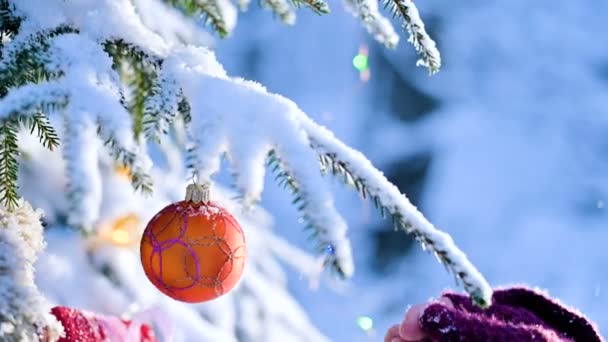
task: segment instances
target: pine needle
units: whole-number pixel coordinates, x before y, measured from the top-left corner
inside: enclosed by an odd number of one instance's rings
[[[326,253],[328,246],[332,246],[332,241],[328,241],[320,240],[320,232],[326,229],[312,220],[309,214],[308,202],[304,193],[302,193],[299,185],[275,151],[271,149],[267,159],[267,165],[275,174],[275,179],[279,186],[292,193],[293,198],[292,203],[296,207],[300,214],[301,219],[305,224],[305,229],[309,234],[308,240],[314,241],[316,245],[316,249],[326,255],[324,264],[330,266],[332,271],[342,278],[346,278],[346,274],[343,270],[337,258],[332,253]]]
[[[151,177],[142,167],[142,165],[136,153],[127,149],[119,144],[113,136],[109,135],[105,139],[104,143],[108,148],[112,156],[124,166],[128,168],[130,171],[131,184],[136,191],[140,191],[145,194],[151,194],[153,191],[153,182]],[[101,135],[105,136],[102,132],[101,128],[100,131]]]
[[[414,3],[410,0],[385,0],[385,5],[389,7],[394,16],[397,16],[403,19],[403,25],[409,34],[408,40],[414,47],[421,58],[417,61],[417,65],[425,66],[429,71],[430,75],[438,72],[441,66],[441,59],[440,54],[436,47],[435,43],[431,38],[426,31],[425,26]]]
[[[380,212],[383,218],[387,215],[392,218],[393,225],[397,228],[403,229],[407,233],[413,235],[416,240],[420,243],[423,249],[432,252],[438,260],[443,265],[452,272],[458,281],[462,282],[465,289],[470,293],[473,300],[477,305],[484,307],[489,305],[485,292],[474,283],[469,282],[467,274],[459,270],[457,263],[452,259],[447,251],[442,249],[431,236],[429,236],[422,230],[416,229],[403,215],[396,207],[385,205],[379,195],[373,193],[366,184],[366,180],[351,170],[348,164],[340,160],[336,153],[320,152],[319,159],[322,169],[326,169],[331,168],[333,174],[344,180],[345,184],[352,186],[364,198],[371,198],[373,204]]]
[[[0,203],[11,210],[14,209],[18,203],[18,161],[17,159],[19,154],[17,133],[18,131],[18,124],[13,120],[6,120],[0,124]]]
[[[204,20],[205,24],[209,25],[219,34],[222,39],[230,33],[227,25],[224,19],[219,5],[216,0],[167,0],[168,3],[185,11],[188,15],[195,16],[201,16]]]

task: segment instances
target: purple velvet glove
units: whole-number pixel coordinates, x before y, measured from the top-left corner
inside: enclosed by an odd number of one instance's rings
[[[538,292],[523,287],[495,290],[490,308],[483,310],[473,305],[468,297],[451,292],[444,293],[441,299],[424,306],[417,305],[411,309],[402,323],[391,328],[385,338],[385,342],[419,341],[464,342],[509,342],[514,341],[533,342],[599,342],[603,341],[593,324],[581,314],[560,304]]]

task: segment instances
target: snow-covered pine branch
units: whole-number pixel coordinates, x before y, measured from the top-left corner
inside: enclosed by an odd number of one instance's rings
[[[61,326],[50,313],[50,306],[39,292],[34,282],[34,264],[39,254],[44,250],[45,246],[43,239],[43,228],[40,222],[41,213],[33,210],[29,204],[20,200],[14,209],[9,210],[0,204],[0,340],[9,342],[38,341],[41,336],[47,336],[50,341],[56,341],[64,331]]]
[[[4,121],[0,127],[0,199],[3,205],[11,209],[16,207],[18,195],[17,190],[17,180],[18,166],[17,155],[19,154],[18,147],[17,136],[18,128],[12,119],[11,121]]]
[[[51,115],[61,115],[67,127],[78,131],[74,136],[88,145],[74,143],[64,146],[72,189],[82,189],[75,212],[80,214],[80,225],[87,226],[96,219],[99,203],[96,190],[87,188],[99,177],[95,159],[86,157],[88,151],[99,139],[108,145],[113,156],[129,167],[133,186],[145,188],[151,186],[146,175],[149,163],[139,132],[153,139],[180,114],[187,129],[187,142],[195,179],[207,183],[219,169],[221,157],[227,156],[236,177],[235,182],[245,205],[255,203],[261,196],[267,156],[273,158],[287,184],[296,196],[295,201],[312,230],[328,264],[340,275],[349,277],[354,270],[350,243],[346,236],[346,224],[335,208],[332,197],[324,184],[319,168],[319,158],[332,157],[376,201],[402,222],[407,231],[414,234],[460,279],[479,304],[487,305],[490,291],[485,281],[452,242],[448,235],[437,230],[365,158],[354,152],[305,115],[294,103],[280,96],[268,93],[264,87],[256,83],[229,77],[209,49],[172,38],[146,25],[136,6],[145,6],[144,0],[85,0],[77,2],[49,0],[42,4],[36,0],[9,1],[21,23],[16,34],[6,43],[0,63],[0,76],[7,69],[26,74],[38,70],[46,72],[48,81],[26,78],[16,83],[0,101],[0,119],[4,122],[25,108]],[[411,27],[413,38],[432,71],[439,67],[437,54],[412,2],[400,0],[399,11]],[[48,113],[40,99],[51,101],[63,100],[53,113]],[[144,81],[131,82],[123,77],[138,69]],[[321,11],[320,1],[310,0],[311,5]],[[99,136],[90,134],[96,126]],[[34,56],[25,60],[14,56]],[[159,0],[147,0],[158,5]]]
[[[319,15],[324,14],[330,13],[330,9],[328,4],[323,0],[292,0],[295,6],[299,7],[301,6],[305,6],[309,7],[312,11]]]
[[[404,28],[409,34],[408,42],[412,44],[420,56],[417,65],[426,67],[431,75],[438,72],[441,66],[441,58],[433,40],[428,34],[415,4],[410,0],[383,0],[385,6],[391,8],[391,14],[402,19]],[[395,48],[399,42],[399,38],[389,20],[380,13],[378,7],[378,0],[344,0],[345,6],[358,18],[369,33],[379,42],[390,48]],[[222,5],[223,0],[164,0],[181,8],[191,15],[206,17],[206,23],[210,24],[222,37],[228,36],[236,24],[236,11],[231,6],[229,10],[227,5]],[[280,19],[284,24],[293,25],[296,19],[295,13],[285,0],[263,0],[261,4],[270,8]],[[290,0],[295,7],[306,6],[319,15],[330,13],[330,8],[325,0]],[[249,5],[249,0],[242,0],[239,4],[240,9],[245,11]],[[230,24],[226,24],[225,13],[232,14]]]
[[[262,2],[263,6],[270,8],[274,13],[284,24],[291,25],[295,24],[296,19],[296,15],[294,10],[290,4],[287,0],[265,0]]]
[[[366,29],[376,40],[391,49],[396,47],[399,41],[399,37],[396,33],[388,18],[384,17],[379,11],[378,6],[378,0],[345,0],[345,4],[348,10],[355,16],[359,18]]]
[[[321,260],[284,240],[272,228],[272,217],[258,206],[242,212],[239,202],[231,200],[236,193],[219,184],[213,187],[213,198],[227,208],[247,230],[248,261],[246,274],[237,288],[218,300],[198,305],[186,304],[170,299],[146,282],[137,250],[103,241],[103,232],[90,239],[84,239],[76,232],[63,226],[63,219],[69,212],[68,208],[53,195],[62,192],[62,182],[66,175],[60,155],[44,150],[26,131],[19,134],[24,156],[21,176],[22,192],[31,196],[34,204],[45,209],[47,249],[36,265],[47,272],[38,272],[36,282],[43,294],[54,304],[119,315],[125,314],[133,319],[142,314],[130,315],[134,311],[151,307],[157,314],[158,318],[147,316],[161,328],[158,332],[174,330],[173,341],[234,341],[249,342],[260,341],[273,342],[289,340],[295,342],[313,341],[320,342],[329,340],[313,324],[300,303],[292,296],[285,268],[290,268],[314,286],[322,272]],[[113,220],[125,214],[141,217],[144,221],[156,214],[157,208],[162,207],[168,202],[182,199],[185,185],[182,140],[177,137],[185,133],[178,117],[170,135],[163,135],[162,154],[158,160],[167,161],[152,168],[150,175],[163,181],[155,183],[155,192],[150,196],[142,196],[126,188],[123,176],[116,174],[110,158],[101,157],[103,191],[101,225],[108,228]],[[157,338],[170,336],[162,332]]]
[[[424,23],[421,18],[415,4],[410,0],[383,0],[385,7],[389,7],[394,17],[400,17],[403,21],[403,26],[409,35],[408,41],[413,45],[420,57],[416,64],[427,68],[430,74],[438,72],[441,66],[441,57],[435,43],[426,31]],[[372,0],[345,0],[346,8],[359,18],[366,29],[377,41],[383,44],[388,48],[395,48],[399,42],[399,38],[389,20],[380,13],[378,9],[378,1]]]
[[[45,115],[39,112],[31,113],[27,109],[13,113],[10,118],[0,123],[0,202],[4,204],[7,208],[13,208],[17,205],[18,191],[17,179],[18,165],[17,157],[19,154],[19,150],[17,134],[20,128],[24,126],[30,131],[30,134],[36,134],[43,146],[51,150],[59,145],[59,138]],[[30,103],[26,100],[25,103]]]
[[[309,154],[285,153],[282,134],[293,134],[291,129],[281,128],[277,120],[280,115],[287,116],[296,126],[298,130],[297,135],[304,135],[308,143],[316,150],[322,161],[326,158],[331,158],[333,167],[343,169],[352,182],[363,194],[367,193],[383,211],[387,210],[399,226],[407,232],[412,234],[427,248],[461,281],[476,303],[482,306],[489,305],[492,291],[488,283],[455,245],[449,235],[436,229],[408,200],[396,187],[392,184],[360,153],[353,150],[342,143],[327,130],[315,123],[292,102],[280,96],[267,93],[265,89],[257,84],[248,81],[226,79],[222,80],[213,78],[201,83],[200,93],[212,94],[212,98],[220,100],[223,94],[238,94],[239,104],[215,104],[216,109],[207,108],[206,113],[222,112],[240,113],[232,116],[240,121],[228,125],[233,129],[241,124],[252,122],[246,119],[250,113],[256,113],[254,120],[258,122],[261,130],[270,129],[266,137],[274,137],[277,152],[272,152],[270,156],[271,165],[276,166],[278,174],[295,194],[294,204],[303,212],[303,216],[309,223],[322,247],[329,249],[327,262],[335,266],[336,270],[347,276],[342,267],[343,263],[352,257],[344,254],[346,242],[342,230],[325,228],[334,213],[315,206],[319,203],[309,191],[317,187],[322,187],[314,173],[298,174],[302,170],[308,169],[301,157],[288,163],[285,168],[280,156],[303,155]],[[254,129],[242,127],[233,133],[224,133],[229,136],[225,141],[234,144],[241,137],[258,133]],[[249,171],[238,168],[240,174],[257,174],[256,171]],[[231,120],[227,117],[221,117],[216,123]],[[341,218],[335,218],[335,222],[340,223]],[[260,188],[254,185],[248,190]],[[257,164],[249,167],[259,167],[259,160]],[[220,166],[218,160],[214,167]],[[287,144],[288,148],[295,148]]]
[[[465,289],[471,296],[474,302],[483,307],[489,306],[491,302],[492,291],[489,284],[470,262],[464,253],[455,246],[451,236],[435,228],[399,190],[395,185],[391,184],[379,170],[375,169],[369,160],[362,154],[347,146],[336,138],[331,132],[316,123],[301,112],[303,124],[313,147],[319,154],[321,164],[325,169],[343,180],[347,185],[351,185],[365,198],[369,198],[380,211],[383,217],[390,215],[396,229],[402,229],[406,232],[413,235],[423,248],[433,253],[436,257],[455,277],[457,281],[461,281]]]
[[[210,24],[217,33],[222,37],[229,35],[236,23],[236,10],[232,4],[225,0],[166,0],[166,2],[185,11],[188,14],[192,16],[203,17],[206,24]]]
[[[431,38],[426,31],[425,26],[414,3],[410,0],[385,0],[385,2],[391,9],[393,13],[404,20],[403,26],[408,31],[409,35],[408,41],[414,46],[420,57],[416,64],[428,68],[430,75],[438,72],[441,66],[441,57],[435,43]]]

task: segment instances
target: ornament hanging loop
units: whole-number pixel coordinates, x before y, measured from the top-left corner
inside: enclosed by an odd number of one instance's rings
[[[193,202],[195,204],[203,203],[204,205],[210,201],[210,189],[211,187],[209,183],[199,184],[196,183],[187,185],[185,200]]]

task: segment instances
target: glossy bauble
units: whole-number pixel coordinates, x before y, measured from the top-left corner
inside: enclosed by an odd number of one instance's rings
[[[140,248],[142,265],[149,280],[163,293],[176,300],[192,303],[204,302],[218,297],[228,292],[238,283],[244,268],[246,257],[246,246],[243,231],[232,215],[223,208],[211,202],[202,202],[196,203],[191,200],[186,200],[169,205],[160,211],[148,224],[143,235]]]

